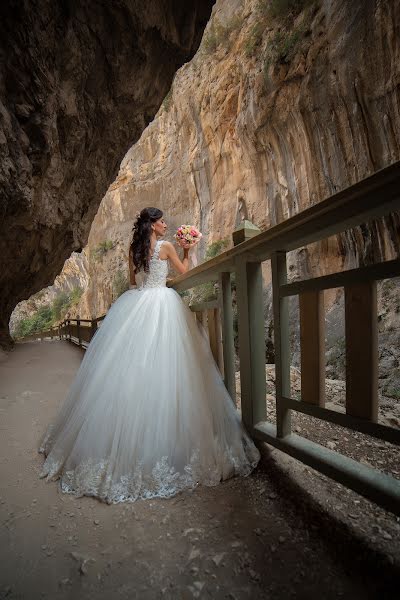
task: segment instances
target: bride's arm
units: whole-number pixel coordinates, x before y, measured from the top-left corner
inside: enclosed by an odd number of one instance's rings
[[[163,243],[163,247],[166,251],[167,257],[172,265],[176,270],[180,274],[187,272],[189,268],[189,246],[183,248],[183,257],[181,261],[175,249],[175,248],[171,242],[165,240]]]

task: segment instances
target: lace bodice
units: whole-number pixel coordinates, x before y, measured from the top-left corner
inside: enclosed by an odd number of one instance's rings
[[[139,271],[135,277],[137,284],[137,288],[139,290],[152,287],[166,287],[166,280],[169,268],[168,259],[160,259],[159,254],[161,246],[164,240],[157,240],[155,246],[153,255],[150,259],[149,264],[149,272]]]

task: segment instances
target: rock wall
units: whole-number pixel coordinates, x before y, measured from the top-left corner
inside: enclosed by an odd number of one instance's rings
[[[205,234],[200,250],[203,255],[207,244],[222,238],[231,238],[232,231],[242,219],[249,219],[263,230],[272,226],[400,158],[399,84],[400,80],[400,4],[396,2],[329,0],[305,4],[305,10],[272,16],[261,0],[219,0],[215,5],[199,50],[176,74],[171,88],[154,119],[124,157],[117,177],[104,197],[93,223],[89,239],[90,250],[107,238],[117,240],[114,249],[89,266],[90,282],[84,305],[91,314],[105,313],[112,300],[112,275],[116,268],[127,271],[126,255],[134,213],[147,205],[162,207],[169,226],[168,240],[180,223],[194,222]],[[400,216],[394,214],[385,219],[289,254],[289,277],[316,275],[391,257],[399,253]],[[329,306],[338,299],[334,290],[326,295]],[[265,283],[269,283],[269,266],[265,263]]]
[[[196,50],[211,12],[212,0],[177,0],[171,3],[160,0],[110,2],[103,0],[91,3],[80,0],[57,2],[50,0],[3,1],[0,7],[0,215],[2,226],[0,238],[0,343],[5,347],[11,343],[7,327],[10,314],[16,304],[52,282],[71,253],[84,247],[94,215],[109,184],[115,178],[122,158],[154,116],[170,86],[173,74]]]
[[[30,317],[41,308],[52,303],[59,294],[72,292],[74,288],[80,288],[85,291],[89,285],[88,260],[85,250],[81,252],[73,252],[70,257],[65,262],[62,271],[56,278],[52,285],[42,289],[27,300],[21,301],[15,308],[11,316],[9,326],[11,336],[15,333],[17,323],[22,319]],[[74,307],[73,311],[75,315],[76,310]]]
[[[304,10],[290,15],[270,16],[259,1],[219,0],[215,6],[200,47],[194,58],[176,73],[172,86],[154,119],[124,157],[117,176],[104,197],[92,224],[87,247],[89,284],[78,310],[83,317],[103,315],[114,299],[113,281],[119,271],[127,276],[127,250],[135,213],[147,204],[162,207],[169,226],[168,239],[181,222],[192,221],[206,234],[199,253],[203,253],[206,245],[221,238],[230,238],[232,230],[246,217],[263,229],[270,227],[399,158],[399,9],[397,2],[314,2]],[[385,220],[291,253],[289,257],[289,272],[291,277],[319,274],[393,256],[399,251],[399,215],[392,215]],[[96,248],[110,240],[114,246],[102,254],[96,254]],[[338,299],[335,291],[328,298],[330,305]],[[265,264],[265,280],[268,285],[269,269]]]

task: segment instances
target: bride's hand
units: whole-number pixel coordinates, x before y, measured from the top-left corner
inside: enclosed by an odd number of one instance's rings
[[[192,244],[185,240],[179,240],[179,242],[178,242],[181,247],[185,249],[189,249],[193,247],[194,244]]]

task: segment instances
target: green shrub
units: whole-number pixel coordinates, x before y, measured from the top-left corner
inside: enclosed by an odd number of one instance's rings
[[[74,305],[78,304],[84,291],[82,287],[78,286],[75,286],[70,293],[70,305],[74,306]]]
[[[276,19],[284,19],[288,17],[295,17],[306,8],[313,4],[313,0],[259,0],[258,7],[258,11],[264,16]]]
[[[190,304],[195,304],[211,300],[216,299],[217,295],[218,283],[214,282],[206,282],[206,283],[198,285],[191,294]],[[205,260],[209,260],[220,254],[229,243],[228,237],[223,239],[217,240],[208,245],[205,254]]]
[[[299,47],[304,38],[307,28],[305,24],[302,24],[291,31],[281,30],[277,30],[274,34],[264,53],[264,64],[263,69],[265,78],[268,79],[268,72],[271,65],[279,63],[284,64],[289,64],[292,60],[299,49]]]
[[[235,15],[228,21],[226,25],[222,25],[216,18],[212,23],[209,30],[204,36],[202,44],[202,49],[206,54],[211,54],[217,50],[218,46],[222,45],[227,49],[229,49],[231,42],[231,34],[240,29],[244,20],[241,16]]]
[[[319,0],[259,0],[258,9],[261,16],[259,27],[269,19],[274,19],[278,21],[274,32],[264,52],[263,59],[263,71],[266,82],[269,78],[269,69],[271,66],[279,63],[284,64],[289,64],[299,50],[306,36],[309,34],[315,10],[319,5]],[[247,54],[251,55],[257,43],[257,34],[254,32],[254,41],[250,35],[248,42]],[[300,21],[295,27],[295,19],[302,13]]]
[[[216,50],[218,46],[217,37],[215,29],[211,28],[210,29],[205,35],[203,41],[202,47],[204,51],[208,54],[212,54]]]
[[[53,326],[53,320],[52,309],[50,305],[46,304],[39,308],[33,315],[18,322],[15,329],[14,336],[18,338],[41,332],[46,330]]]
[[[393,385],[389,386],[388,385],[386,389],[385,390],[385,395],[389,397],[394,398],[397,400],[400,400],[400,388]]]
[[[198,303],[205,302],[216,299],[215,284],[212,282],[206,282],[206,283],[198,285],[196,289],[194,297],[192,297],[192,302],[196,304]]]
[[[229,243],[228,238],[223,238],[225,239],[218,240],[209,244],[206,250],[205,255],[205,259],[208,260],[215,257],[215,256],[219,255],[228,244]]]
[[[60,292],[54,300],[52,305],[53,321],[60,321],[67,311],[70,306],[71,299],[69,295],[65,292]]]
[[[250,32],[249,36],[245,43],[244,47],[246,56],[249,57],[253,56],[256,48],[260,45],[265,27],[262,22],[257,22],[252,28]]]
[[[53,324],[57,323],[64,318],[66,313],[72,308],[78,304],[80,300],[84,290],[81,286],[75,286],[69,293],[65,292],[61,292],[54,300],[52,304],[52,308]]]
[[[107,252],[115,247],[115,243],[111,240],[107,240],[100,242],[92,251],[92,258],[95,260],[102,259],[103,257]]]
[[[390,279],[386,279],[386,280],[381,281],[381,286],[382,294],[383,296],[387,296],[392,291],[396,288],[396,284],[394,280]]]
[[[118,270],[114,276],[113,281],[113,299],[116,299],[129,289],[129,282],[125,272],[120,270]]]
[[[163,103],[162,101],[162,106],[166,112],[168,112],[171,106],[172,100],[172,85],[170,89],[164,98]]]
[[[18,338],[30,335],[34,333],[39,333],[53,327],[64,318],[70,308],[77,305],[83,293],[83,288],[79,286],[75,286],[70,293],[63,291],[58,294],[51,304],[47,304],[39,307],[37,311],[29,317],[20,320],[17,324],[14,331],[13,336]]]

